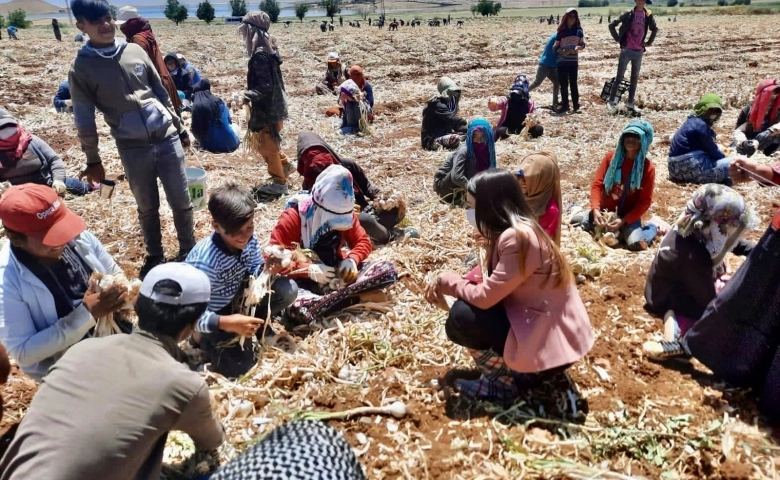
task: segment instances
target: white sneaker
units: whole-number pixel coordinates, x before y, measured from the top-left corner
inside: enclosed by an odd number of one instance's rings
[[[633,103],[628,103],[627,106],[628,110],[636,114],[640,114],[641,113],[641,109],[637,108]]]
[[[615,114],[617,111],[617,103],[613,102],[608,102],[607,105],[607,109],[608,113],[613,114]]]
[[[616,247],[619,243],[619,241],[614,232],[607,232],[602,235],[602,240],[604,244],[610,247]]]

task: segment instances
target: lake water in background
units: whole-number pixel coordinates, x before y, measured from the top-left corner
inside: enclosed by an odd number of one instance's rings
[[[145,6],[136,6],[141,16],[147,19],[160,19],[165,18],[164,11],[166,5],[149,5]],[[222,23],[222,17],[231,16],[231,10],[228,4],[211,3],[215,10],[215,22]],[[286,1],[280,1],[281,11],[280,17],[288,17],[292,20],[299,21],[295,18],[294,3]],[[56,18],[59,20],[68,20],[68,13],[60,13],[56,14],[45,14],[27,15],[28,20],[36,20],[50,18]],[[304,21],[308,21],[312,17],[324,17],[325,11],[321,9],[312,8],[308,11]],[[197,19],[196,15],[198,4],[194,3],[182,2],[188,7],[189,19]],[[341,15],[353,15],[355,10],[342,9]],[[247,2],[247,6],[250,10],[258,6]],[[122,7],[122,2],[116,2],[117,7]]]

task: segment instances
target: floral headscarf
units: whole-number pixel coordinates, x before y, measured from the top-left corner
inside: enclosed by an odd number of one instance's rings
[[[676,223],[676,230],[684,237],[698,232],[712,258],[713,265],[718,266],[725,256],[734,246],[745,229],[755,227],[757,223],[755,213],[740,194],[731,188],[718,184],[708,184],[700,186],[687,203],[686,210],[679,218]]]
[[[301,222],[301,238],[303,248],[314,249],[319,239],[333,230],[345,230],[350,228],[353,223],[355,199],[352,174],[341,165],[331,165],[320,174],[313,186],[310,194],[299,194],[292,197],[287,203],[285,208],[297,208]]]

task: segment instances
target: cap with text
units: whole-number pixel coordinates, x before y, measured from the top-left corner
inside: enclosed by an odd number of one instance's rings
[[[26,184],[10,187],[5,191],[0,199],[0,220],[6,228],[41,240],[45,246],[58,247],[66,244],[86,230],[86,224],[82,218],[68,209],[64,202],[51,187],[35,184]]]

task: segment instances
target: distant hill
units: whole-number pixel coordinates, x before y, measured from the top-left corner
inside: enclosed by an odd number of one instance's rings
[[[64,10],[64,7],[60,7],[40,0],[13,0],[6,3],[0,3],[0,14],[6,15],[11,11],[22,9],[28,14],[38,14],[59,13],[60,10]]]

